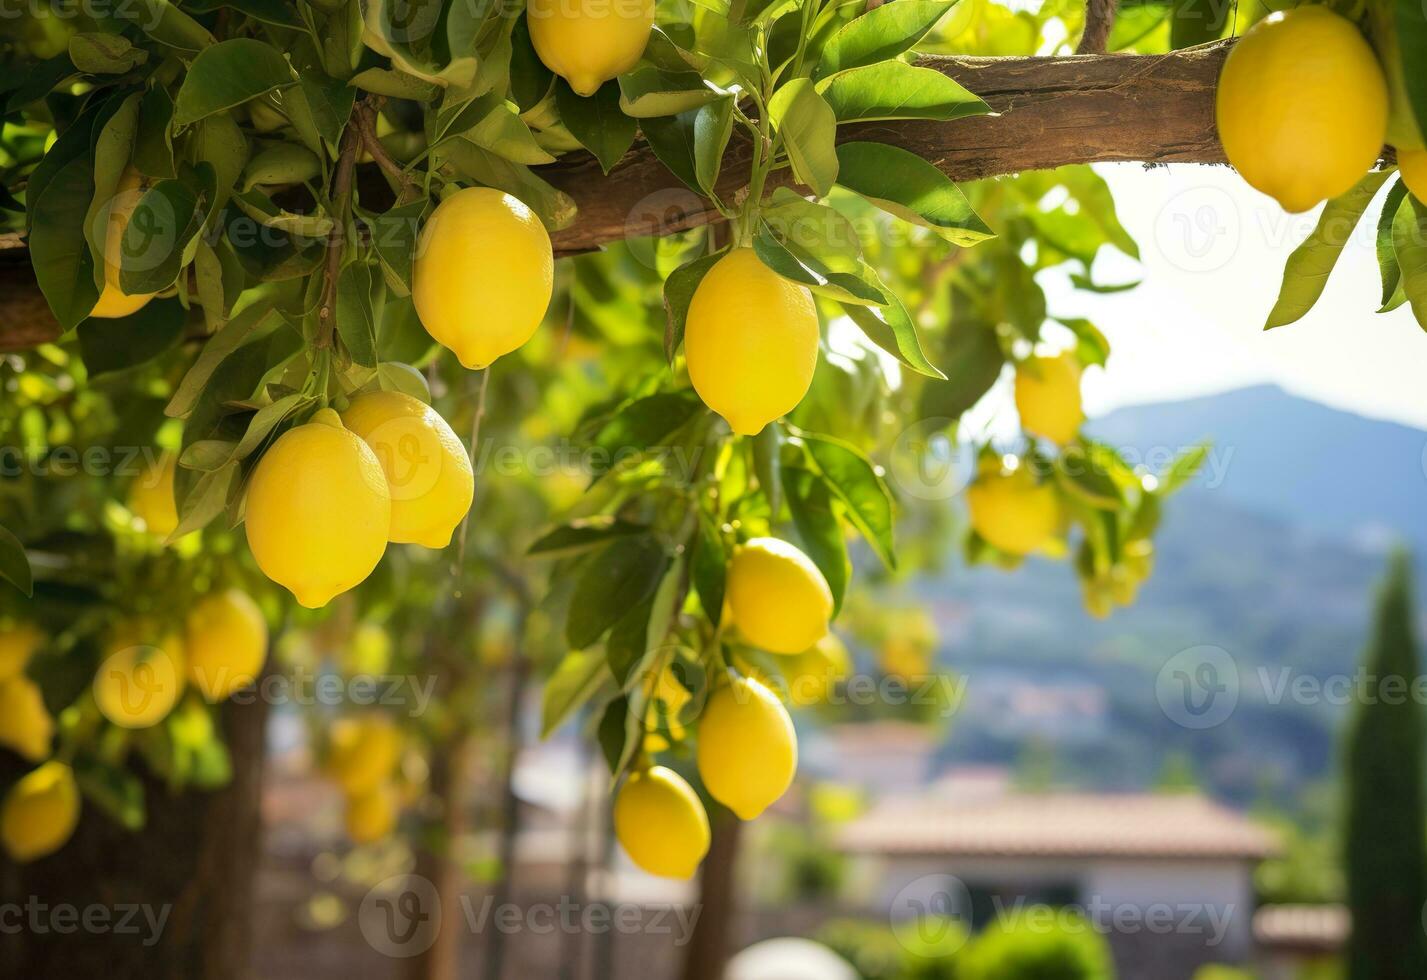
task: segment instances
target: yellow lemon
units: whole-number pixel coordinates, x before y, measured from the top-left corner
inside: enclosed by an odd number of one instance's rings
[[[256,602],[245,593],[236,589],[229,589],[203,598],[193,607],[187,618],[186,640],[188,677],[210,704],[226,699],[235,691],[254,683],[267,655],[268,633],[267,624]]]
[[[285,432],[260,460],[253,473],[247,492],[245,523],[248,544],[260,569],[271,579],[289,589],[304,607],[321,608],[332,598],[364,581],[380,561],[388,540],[391,521],[391,498],[379,460],[367,444],[344,428],[336,412],[323,408],[307,423]]]
[[[728,601],[741,635],[749,644],[774,653],[797,654],[811,647],[826,634],[833,610],[833,598],[826,579],[809,557],[792,545],[775,538],[765,537],[750,540],[736,549],[728,568],[726,585]]]
[[[634,67],[645,50],[655,18],[655,0],[529,0],[527,18],[532,43],[540,59],[550,70],[563,77],[577,94],[588,97],[594,94],[602,84]]]
[[[164,453],[156,459],[152,459],[134,480],[130,487],[128,499],[128,509],[144,522],[145,528],[149,533],[161,538],[166,538],[179,526],[174,490],[176,459],[172,453]]]
[[[493,188],[465,188],[446,198],[432,214],[419,236],[412,274],[412,298],[421,323],[435,340],[454,352],[465,368],[480,369],[524,344],[538,328],[553,293],[553,253],[549,235],[538,217],[518,199]]]
[[[372,713],[364,716],[339,719],[330,728],[326,770],[349,796],[356,796],[371,791],[386,782],[398,763],[402,741],[400,731],[390,718],[381,713]]]
[[[797,707],[809,707],[829,701],[838,683],[852,674],[852,660],[844,644],[836,634],[829,632],[812,647],[789,659],[785,671],[789,701]]]
[[[448,546],[453,532],[471,506],[474,489],[473,468],[464,446],[443,418],[421,400],[399,392],[376,391],[357,397],[342,416],[344,424],[373,450],[381,464],[392,498],[389,540],[400,543],[415,543],[438,549]]]
[[[132,215],[146,189],[142,176],[137,171],[127,170],[116,187],[114,197],[102,213],[105,221],[104,270],[104,285],[96,304],[90,313],[90,317],[109,318],[123,317],[135,313],[151,300],[155,294],[127,294],[120,288],[120,274],[123,236]]]
[[[1398,149],[1398,165],[1401,178],[1410,193],[1420,202],[1427,203],[1427,150],[1408,150]]]
[[[663,877],[687,879],[692,877],[708,850],[710,842],[710,826],[706,812],[696,793],[682,777],[666,767],[655,766],[631,774],[617,794],[613,809],[613,822],[616,837],[633,862],[646,872]]]
[[[341,668],[344,673],[350,676],[367,674],[378,675],[388,672],[391,660],[392,642],[387,631],[375,623],[363,623],[356,627],[340,654]]]
[[[348,837],[356,844],[369,844],[390,836],[396,825],[398,812],[397,792],[389,784],[383,783],[359,794],[349,796],[346,805],[345,824]]]
[[[45,639],[44,634],[33,624],[26,622],[0,625],[0,681],[21,674],[25,669],[33,655],[43,646]]]
[[[1038,483],[1028,467],[1021,466],[1011,471],[983,471],[966,492],[971,526],[982,538],[1001,551],[1014,555],[1026,555],[1044,548],[1059,531],[1061,515],[1059,501],[1052,483]]]
[[[32,761],[41,761],[49,756],[54,730],[54,722],[46,707],[39,686],[27,677],[19,675],[0,682],[0,742]]]
[[[117,626],[112,632],[104,650],[104,658],[93,680],[93,694],[101,711],[112,723],[125,728],[146,728],[166,718],[185,687],[184,649],[177,633],[167,632],[149,620],[131,620]]]
[[[1014,396],[1023,429],[1060,445],[1068,443],[1075,438],[1084,420],[1080,391],[1081,369],[1077,361],[1068,353],[1053,357],[1033,357],[1016,367]]]
[[[749,677],[735,677],[719,687],[712,695],[699,722],[696,758],[699,773],[707,792],[744,820],[754,819],[784,794],[797,770],[797,742],[792,722],[782,703],[765,685]]]
[[[52,854],[70,839],[78,823],[80,804],[79,792],[72,769],[64,763],[51,760],[22,777],[8,792],[0,809],[0,841],[11,858],[18,862],[27,862]]]
[[[1272,13],[1249,29],[1230,52],[1219,79],[1216,106],[1218,129],[1228,159],[1250,185],[1275,198],[1288,212],[1301,212],[1349,190],[1377,160],[1387,132],[1389,101],[1387,82],[1372,49],[1355,24],[1323,6],[1312,5]]]
[[[691,382],[704,402],[727,421],[734,432],[750,436],[797,406],[810,386],[817,362],[819,326],[811,291],[776,274],[761,262],[752,248],[736,248],[713,265],[696,288],[686,319],[685,352]]]

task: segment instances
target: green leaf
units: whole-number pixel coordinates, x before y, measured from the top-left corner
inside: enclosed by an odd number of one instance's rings
[[[733,95],[721,97],[695,110],[693,121],[693,145],[694,171],[697,185],[708,196],[715,197],[715,188],[724,154],[732,134],[734,102]]]
[[[174,110],[174,104],[166,89],[156,85],[146,91],[141,102],[138,129],[134,142],[133,165],[141,173],[156,180],[176,177],[177,173],[174,162],[171,127]]]
[[[576,207],[569,195],[556,189],[527,167],[504,158],[467,140],[456,139],[442,145],[435,154],[474,181],[512,194],[536,212],[549,231],[554,232],[569,226],[575,219]]]
[[[1398,179],[1389,190],[1377,226],[1375,245],[1382,285],[1381,312],[1386,311],[1400,293],[1401,275],[1394,244],[1394,226],[1401,216],[1411,221],[1411,207],[1403,208],[1408,193],[1405,183]]]
[[[547,95],[555,76],[537,55],[531,42],[527,20],[523,17],[518,17],[513,27],[511,37],[512,50],[509,74],[510,82],[510,94],[522,112],[528,111],[540,103]]]
[[[698,175],[696,127],[697,115],[700,110],[696,109],[669,116],[642,120],[641,129],[655,156],[687,187],[696,194],[702,193]]]
[[[832,508],[832,499],[827,486],[816,474],[804,467],[783,467],[783,483],[792,517],[805,551],[826,578],[834,600],[834,615],[840,610],[851,572],[846,543],[841,526]]]
[[[0,575],[28,597],[33,595],[33,578],[27,555],[22,544],[14,534],[4,527],[0,525]]]
[[[424,374],[409,365],[400,363],[384,362],[378,366],[377,373],[380,386],[383,390],[401,392],[428,404],[431,402],[431,393]]]
[[[298,184],[318,176],[322,173],[322,163],[312,151],[298,144],[284,141],[270,144],[252,157],[242,172],[243,181],[241,189],[245,192],[261,185],[275,185]]]
[[[224,6],[239,11],[267,24],[301,30],[304,26],[301,18],[291,4],[281,0],[187,0],[186,7],[200,13],[213,12]]]
[[[537,539],[527,550],[528,556],[546,558],[565,557],[582,553],[618,538],[630,537],[649,533],[650,529],[647,525],[636,524],[606,515],[576,520],[556,528]]]
[[[666,562],[656,589],[641,602],[624,612],[612,627],[605,646],[608,666],[617,684],[624,689],[643,672],[639,668],[662,641],[668,630],[673,602],[678,594],[682,573],[682,561]]]
[[[684,337],[688,310],[697,287],[709,270],[723,257],[723,253],[700,257],[674,270],[665,281],[663,291],[663,301],[667,317],[664,345],[667,360],[671,365]]]
[[[49,178],[37,199],[31,202],[28,214],[31,225],[28,241],[31,261],[39,285],[62,328],[71,329],[88,316],[98,298],[93,258],[84,233],[86,217],[93,195],[93,160],[86,155],[72,159]]]
[[[1423,329],[1427,329],[1427,206],[1414,198],[1410,199],[1414,221],[1398,224],[1394,229],[1394,243],[1401,271],[1401,285],[1418,323]]]
[[[1169,467],[1160,477],[1159,494],[1164,495],[1176,492],[1196,476],[1208,457],[1209,445],[1202,444],[1186,450],[1177,455]]]
[[[116,4],[109,8],[115,18],[128,21],[134,24],[148,36],[159,43],[183,52],[202,51],[214,43],[213,37],[202,25],[167,0],[131,0],[127,3]]]
[[[68,45],[70,59],[78,70],[90,74],[123,74],[144,63],[148,57],[148,52],[135,46],[123,35],[107,33],[79,33],[70,37]]]
[[[182,336],[188,314],[177,299],[151,302],[129,316],[111,319],[87,319],[79,325],[77,333],[82,357],[88,374],[92,377],[123,370],[146,363],[175,346]]]
[[[637,122],[620,111],[620,90],[616,81],[608,81],[593,95],[587,98],[578,95],[561,79],[556,82],[556,102],[563,124],[580,143],[596,157],[604,173],[608,174],[633,143],[638,127]]]
[[[74,768],[76,781],[85,799],[121,827],[131,832],[142,830],[146,822],[145,796],[143,786],[137,774],[123,767],[100,762],[86,756],[80,756],[75,759]]]
[[[554,163],[554,158],[537,143],[527,124],[521,119],[511,104],[501,101],[491,111],[464,134],[463,138],[512,162],[525,165],[540,165]]]
[[[1369,173],[1349,191],[1327,202],[1312,233],[1288,258],[1278,298],[1267,319],[1265,330],[1293,323],[1308,313],[1321,295],[1338,258],[1373,198],[1390,175],[1386,171]]]
[[[438,85],[398,70],[373,67],[363,70],[352,77],[349,82],[351,86],[374,94],[426,103],[436,100],[442,90]]]
[[[724,603],[727,554],[723,539],[718,529],[706,515],[699,513],[698,536],[694,545],[690,569],[692,584],[706,615],[716,628],[719,624]]]
[[[240,347],[261,328],[270,327],[279,316],[268,302],[260,301],[248,306],[205,343],[200,353],[181,381],[178,388],[165,409],[165,415],[172,418],[183,418],[191,413],[214,373],[227,357]]]
[[[944,121],[990,113],[991,109],[984,101],[947,76],[936,70],[910,65],[901,61],[887,61],[838,73],[820,82],[818,88],[840,122],[906,119],[928,119]]]
[[[1107,447],[1092,444],[1066,446],[1055,461],[1055,473],[1058,483],[1073,496],[1098,509],[1110,511],[1118,510],[1125,501],[1124,492],[1113,474],[1119,461]]]
[[[236,459],[219,469],[201,474],[188,492],[178,502],[179,523],[166,540],[172,542],[206,526],[228,507],[229,494],[240,475],[240,463]]]
[[[1170,10],[1170,48],[1176,50],[1216,40],[1222,36],[1226,20],[1226,8],[1213,0],[1174,0]]]
[[[204,49],[191,64],[178,93],[175,106],[175,123],[181,128],[212,114],[226,110],[296,81],[290,66],[281,53],[269,44],[250,38],[233,38]]]
[[[652,595],[664,573],[667,557],[662,546],[651,536],[644,535],[616,540],[587,562],[572,594],[566,628],[567,641],[573,649],[582,649],[594,643],[626,613]]]
[[[823,49],[813,77],[820,79],[838,72],[891,59],[910,49],[935,26],[938,20],[955,4],[956,0],[898,0],[877,7],[847,23],[832,36]]]
[[[609,676],[603,651],[576,650],[568,653],[545,684],[542,694],[541,739],[546,738],[562,725],[570,715],[589,700]]]
[[[870,340],[884,350],[894,355],[904,365],[922,375],[939,380],[946,380],[946,375],[926,358],[918,337],[915,323],[900,298],[890,294],[890,302],[884,307],[876,309],[854,304],[844,305],[844,311],[863,331]]]
[[[371,231],[371,241],[384,268],[394,276],[409,294],[411,286],[412,264],[421,220],[427,201],[421,200],[395,207],[381,215],[367,217],[366,221]]]
[[[233,459],[246,459],[259,449],[274,429],[290,416],[315,399],[300,392],[295,392],[284,396],[259,409],[252,417],[242,439],[234,448]]]
[[[1395,22],[1399,61],[1404,70],[1404,86],[1409,107],[1415,116],[1418,134],[1427,134],[1427,72],[1422,67],[1427,64],[1427,8],[1418,0],[1396,0],[1392,5]]]
[[[893,539],[893,519],[891,494],[880,472],[859,450],[847,443],[829,436],[800,432],[807,453],[833,493],[846,507],[849,519],[888,568],[895,569],[896,563]]]
[[[837,178],[839,165],[835,144],[837,118],[832,108],[817,91],[810,79],[796,78],[780,87],[769,101],[769,119],[781,138],[797,180],[810,188],[820,197],[827,196]]]
[[[704,410],[702,403],[693,392],[685,390],[651,395],[625,404],[599,431],[594,441],[603,459],[591,459],[592,486],[616,464],[654,448]]]
[[[946,367],[947,378],[945,382],[929,381],[923,387],[917,413],[921,419],[956,419],[979,401],[998,379],[1005,363],[1005,358],[994,329],[988,325],[967,319],[956,319],[949,324],[938,361]]]
[[[181,268],[185,249],[201,228],[203,213],[198,209],[204,188],[198,179],[187,180],[180,177],[159,182],[147,190],[136,206],[124,230],[120,251],[120,285],[124,292],[131,294],[155,293],[173,284]],[[213,167],[205,165],[208,185],[206,189],[211,199]]]
[[[696,108],[718,97],[719,93],[707,86],[697,71],[670,71],[647,64],[619,77],[620,107],[625,114],[638,119],[672,115]]]
[[[802,284],[814,291],[844,303],[882,305],[887,304],[889,294],[872,269],[859,261],[851,272],[835,271],[822,262],[820,258],[790,242],[780,241],[771,226],[761,219],[754,236],[753,248],[763,263],[783,277]]]
[[[338,333],[355,364],[375,369],[378,362],[376,348],[376,333],[371,300],[372,278],[370,265],[362,261],[354,261],[342,268],[339,275],[336,308],[336,324]]]
[[[993,233],[976,213],[958,187],[937,168],[909,151],[886,144],[869,142],[848,142],[836,147],[840,168],[837,182],[893,215],[934,230],[953,244],[971,246],[992,237]]]

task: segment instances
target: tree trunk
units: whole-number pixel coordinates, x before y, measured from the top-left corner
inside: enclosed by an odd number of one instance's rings
[[[502,800],[499,853],[500,876],[495,884],[492,907],[497,910],[504,908],[513,898],[519,814],[519,800],[514,788],[514,779],[521,746],[522,709],[529,677],[529,659],[516,655],[511,663],[502,778]],[[496,928],[488,934],[484,969],[482,973],[483,980],[500,980],[504,966],[505,932]]]
[[[448,744],[434,748],[430,762],[430,795],[441,803],[441,826],[437,848],[418,849],[416,874],[431,883],[439,900],[441,915],[434,941],[425,951],[411,959],[408,975],[412,980],[458,980],[460,949],[464,933],[464,918],[460,904],[463,881],[462,873],[450,851],[466,833],[470,747],[470,736],[463,731]]]
[[[685,956],[682,980],[722,980],[733,941],[732,929],[736,906],[736,888],[735,871],[742,833],[742,821],[720,806],[714,815],[710,847],[700,879],[699,916]]]
[[[258,698],[250,704],[227,704],[221,712],[233,769],[232,783],[217,792],[172,794],[159,780],[144,776],[148,822],[142,833],[127,831],[87,804],[73,839],[56,854],[21,867],[0,857],[0,907],[18,906],[25,919],[19,923],[13,911],[0,918],[0,976],[46,978],[103,977],[107,980],[241,980],[249,975],[256,874],[261,850],[260,801],[267,706]]]

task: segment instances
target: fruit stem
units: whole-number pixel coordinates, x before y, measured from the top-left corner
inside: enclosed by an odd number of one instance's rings
[[[335,334],[335,299],[348,226],[350,222],[353,179],[357,155],[362,143],[362,129],[364,117],[376,110],[368,99],[355,106],[342,134],[336,171],[333,179],[330,205],[335,212],[332,229],[327,238],[325,279],[321,305],[319,309],[319,329],[314,345],[321,351],[332,347]]]

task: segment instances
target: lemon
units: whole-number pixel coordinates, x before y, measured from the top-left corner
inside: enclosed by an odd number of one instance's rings
[[[421,400],[399,392],[377,391],[358,396],[341,416],[345,425],[373,450],[381,464],[392,497],[389,541],[401,543],[415,543],[438,549],[448,546],[453,532],[471,506],[474,489],[473,468],[464,446],[443,418]]]
[[[70,839],[78,823],[80,802],[78,787],[72,769],[66,764],[50,760],[24,776],[8,792],[0,809],[0,841],[11,858],[18,862],[27,862],[52,854]]]
[[[356,627],[340,654],[341,670],[349,676],[386,674],[390,666],[392,646],[391,638],[384,628],[374,623],[362,623]]]
[[[1397,156],[1400,175],[1409,192],[1420,202],[1427,203],[1427,150],[1409,150],[1399,149]]]
[[[168,715],[184,689],[185,681],[184,653],[182,643],[176,633],[167,632],[149,620],[132,620],[120,624],[113,630],[104,650],[104,658],[93,680],[93,694],[100,710],[112,723],[125,728],[145,728],[156,724]]]
[[[146,532],[165,539],[179,526],[174,490],[176,459],[172,453],[165,453],[148,463],[130,486],[128,501],[128,509],[144,522]]]
[[[479,369],[523,345],[539,327],[553,293],[553,253],[549,235],[538,217],[517,198],[490,188],[465,188],[446,198],[432,214],[419,236],[412,274],[412,298],[421,323],[435,340],[454,352],[465,368]]]
[[[789,543],[770,537],[750,539],[736,549],[727,571],[727,598],[741,636],[751,645],[774,653],[797,654],[811,647],[826,634],[833,609],[833,598],[826,579],[809,557]]]
[[[797,707],[808,707],[829,702],[837,684],[852,673],[852,660],[844,644],[836,634],[829,632],[809,649],[789,659],[785,671],[789,701]]]
[[[146,189],[141,175],[132,169],[125,172],[115,190],[115,195],[103,212],[105,223],[104,268],[104,285],[90,317],[115,318],[131,315],[147,304],[155,294],[127,294],[120,288],[120,278],[123,235],[132,215]]]
[[[666,767],[655,766],[631,774],[618,792],[613,809],[613,822],[616,837],[633,862],[647,873],[670,878],[687,879],[692,877],[708,850],[710,842],[710,826],[706,812],[696,793],[682,777]]]
[[[254,683],[267,655],[268,633],[266,621],[255,601],[245,593],[236,589],[230,589],[205,597],[194,605],[187,618],[186,641],[188,677],[208,702],[213,703],[226,699],[235,691]]]
[[[591,96],[607,81],[633,68],[645,50],[655,18],[655,0],[530,0],[527,10],[527,20],[533,45],[542,62],[552,71],[566,79],[574,91],[581,96]]]
[[[1273,13],[1256,24],[1230,50],[1219,80],[1216,104],[1217,126],[1227,157],[1249,184],[1275,198],[1286,211],[1300,212],[1349,190],[1377,160],[1387,132],[1389,101],[1387,82],[1372,49],[1355,24],[1322,6],[1303,6]]]
[[[0,742],[32,761],[41,761],[49,756],[54,730],[54,723],[44,703],[40,688],[26,676],[18,675],[0,682]]]
[[[271,579],[289,589],[304,607],[321,608],[333,597],[357,585],[369,575],[384,554],[391,523],[391,498],[379,460],[367,444],[344,428],[336,412],[323,408],[307,423],[282,434],[254,469],[247,493],[245,521],[248,544],[259,567]]]
[[[707,792],[744,820],[754,819],[785,793],[797,769],[797,742],[792,722],[784,706],[764,684],[748,677],[736,677],[721,685],[711,696],[699,722],[696,758],[699,773]]]
[[[1075,438],[1084,420],[1080,390],[1081,370],[1077,361],[1069,353],[1053,357],[1032,357],[1016,367],[1014,396],[1023,429],[1060,445],[1068,443]]]
[[[397,792],[390,785],[383,783],[359,794],[349,796],[346,807],[345,822],[347,835],[354,843],[361,844],[373,843],[390,835],[396,826],[398,810]]]
[[[32,624],[25,621],[6,625],[0,625],[0,681],[21,674],[25,669],[33,655],[43,646],[45,639],[44,634]]]
[[[971,526],[982,538],[1001,551],[1014,555],[1026,555],[1044,548],[1058,534],[1061,518],[1059,500],[1051,483],[1038,483],[1028,467],[1022,466],[1010,471],[984,470],[967,490]]]
[[[349,796],[357,796],[371,791],[384,783],[396,767],[401,749],[401,733],[389,717],[378,712],[362,716],[339,719],[330,728],[326,770]]]
[[[817,312],[809,289],[781,277],[764,265],[751,248],[736,248],[713,265],[696,288],[686,319],[685,354],[692,385],[705,403],[727,421],[734,432],[750,436],[797,406],[810,386],[816,366],[819,337]]]

